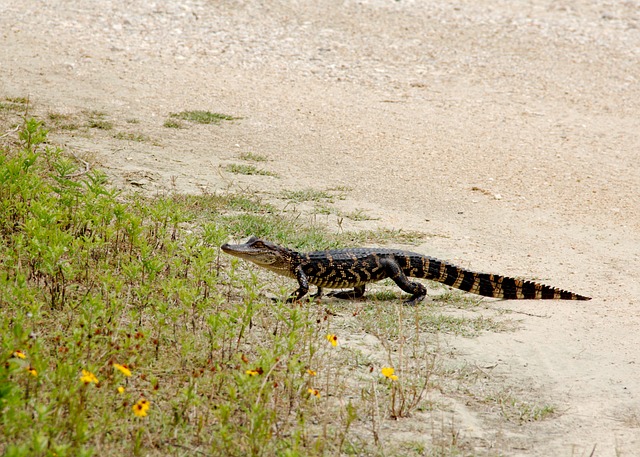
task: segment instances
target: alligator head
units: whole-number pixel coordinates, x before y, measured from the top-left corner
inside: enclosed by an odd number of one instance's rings
[[[225,253],[247,260],[284,276],[295,277],[292,272],[294,267],[295,256],[295,252],[265,240],[260,239],[256,237],[251,237],[243,244],[239,244],[235,245],[227,244],[222,245],[221,248]]]

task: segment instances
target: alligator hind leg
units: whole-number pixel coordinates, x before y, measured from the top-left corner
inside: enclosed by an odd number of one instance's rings
[[[409,281],[407,277],[402,270],[396,261],[392,259],[386,259],[381,263],[385,268],[389,278],[390,278],[404,291],[412,295],[413,296],[404,302],[409,305],[414,305],[422,301],[426,296],[427,291],[425,286],[419,283]]]
[[[352,290],[347,291],[331,292],[327,295],[329,296],[341,299],[355,299],[360,298],[364,295],[365,289],[365,285],[360,285],[362,286],[357,286]]]
[[[319,300],[323,295],[323,291],[322,287],[317,287],[317,291],[316,294],[312,294],[311,297],[314,300]]]

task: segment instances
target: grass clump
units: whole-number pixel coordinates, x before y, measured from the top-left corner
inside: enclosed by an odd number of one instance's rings
[[[182,122],[172,119],[168,119],[164,122],[163,126],[167,128],[181,129],[184,128],[184,124]]]
[[[252,175],[256,175],[277,177],[277,174],[268,170],[260,169],[252,165],[242,164],[230,164],[226,166],[226,170],[230,172],[235,174]]]
[[[148,141],[148,138],[144,135],[139,133],[123,132],[117,132],[114,136],[115,139],[125,140],[130,141],[141,142]]]
[[[247,161],[260,162],[265,162],[268,160],[266,156],[248,151],[249,152],[244,152],[239,155],[239,159]]]
[[[187,111],[183,111],[178,113],[171,113],[169,117],[176,119],[203,124],[219,124],[223,121],[230,121],[240,119],[240,118],[224,114],[201,110],[191,110]]]
[[[345,217],[354,221],[366,221],[380,219],[369,216],[363,209],[357,209],[347,213],[341,213],[341,215]]]
[[[112,122],[106,119],[106,113],[99,111],[94,110],[85,113],[87,116],[87,127],[100,130],[112,130],[114,126]]]
[[[29,99],[26,97],[5,97],[4,101],[0,101],[0,111],[15,112],[25,112],[29,104]]]
[[[47,125],[51,125],[51,127],[55,129],[71,131],[72,130],[77,130],[80,128],[80,124],[76,121],[75,117],[69,114],[66,114],[54,112],[49,112],[46,117],[47,121]]]
[[[323,202],[321,201],[334,202],[334,195],[326,191],[317,190],[308,188],[310,189],[295,190],[295,191],[290,190],[284,191],[282,195],[284,199],[288,200],[295,203],[300,203],[309,201],[314,202]]]

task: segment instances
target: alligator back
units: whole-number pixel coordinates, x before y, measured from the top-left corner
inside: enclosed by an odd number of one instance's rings
[[[388,249],[350,248],[348,249],[339,249],[301,253],[301,260],[300,264],[310,283],[319,287],[338,288],[358,287],[371,282],[379,281],[388,277],[386,270],[383,265],[383,258],[394,258],[403,251]]]
[[[488,297],[510,299],[543,299],[588,300],[589,298],[564,290],[531,281],[494,274],[475,272],[438,259],[407,251],[392,249],[358,248],[308,252],[301,254],[301,265],[311,284],[321,287],[336,288],[356,287],[390,277],[389,270],[384,266],[390,261],[395,262],[407,277],[422,278],[440,282],[457,289]]]

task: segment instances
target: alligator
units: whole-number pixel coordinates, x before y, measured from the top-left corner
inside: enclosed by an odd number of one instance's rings
[[[225,244],[220,247],[226,253],[252,262],[271,271],[297,280],[299,287],[290,297],[288,301],[300,300],[308,293],[310,284],[317,286],[317,293],[311,296],[318,299],[323,296],[323,288],[341,289],[354,288],[348,291],[330,292],[329,296],[344,299],[355,299],[363,296],[366,284],[390,278],[404,291],[412,295],[406,302],[413,305],[423,300],[428,292],[422,283],[409,281],[408,277],[426,279],[443,283],[451,287],[483,296],[506,299],[539,299],[590,300],[591,298],[568,291],[535,282],[493,274],[474,272],[435,258],[404,250],[377,248],[356,248],[338,249],[301,253],[252,236],[245,244]]]

